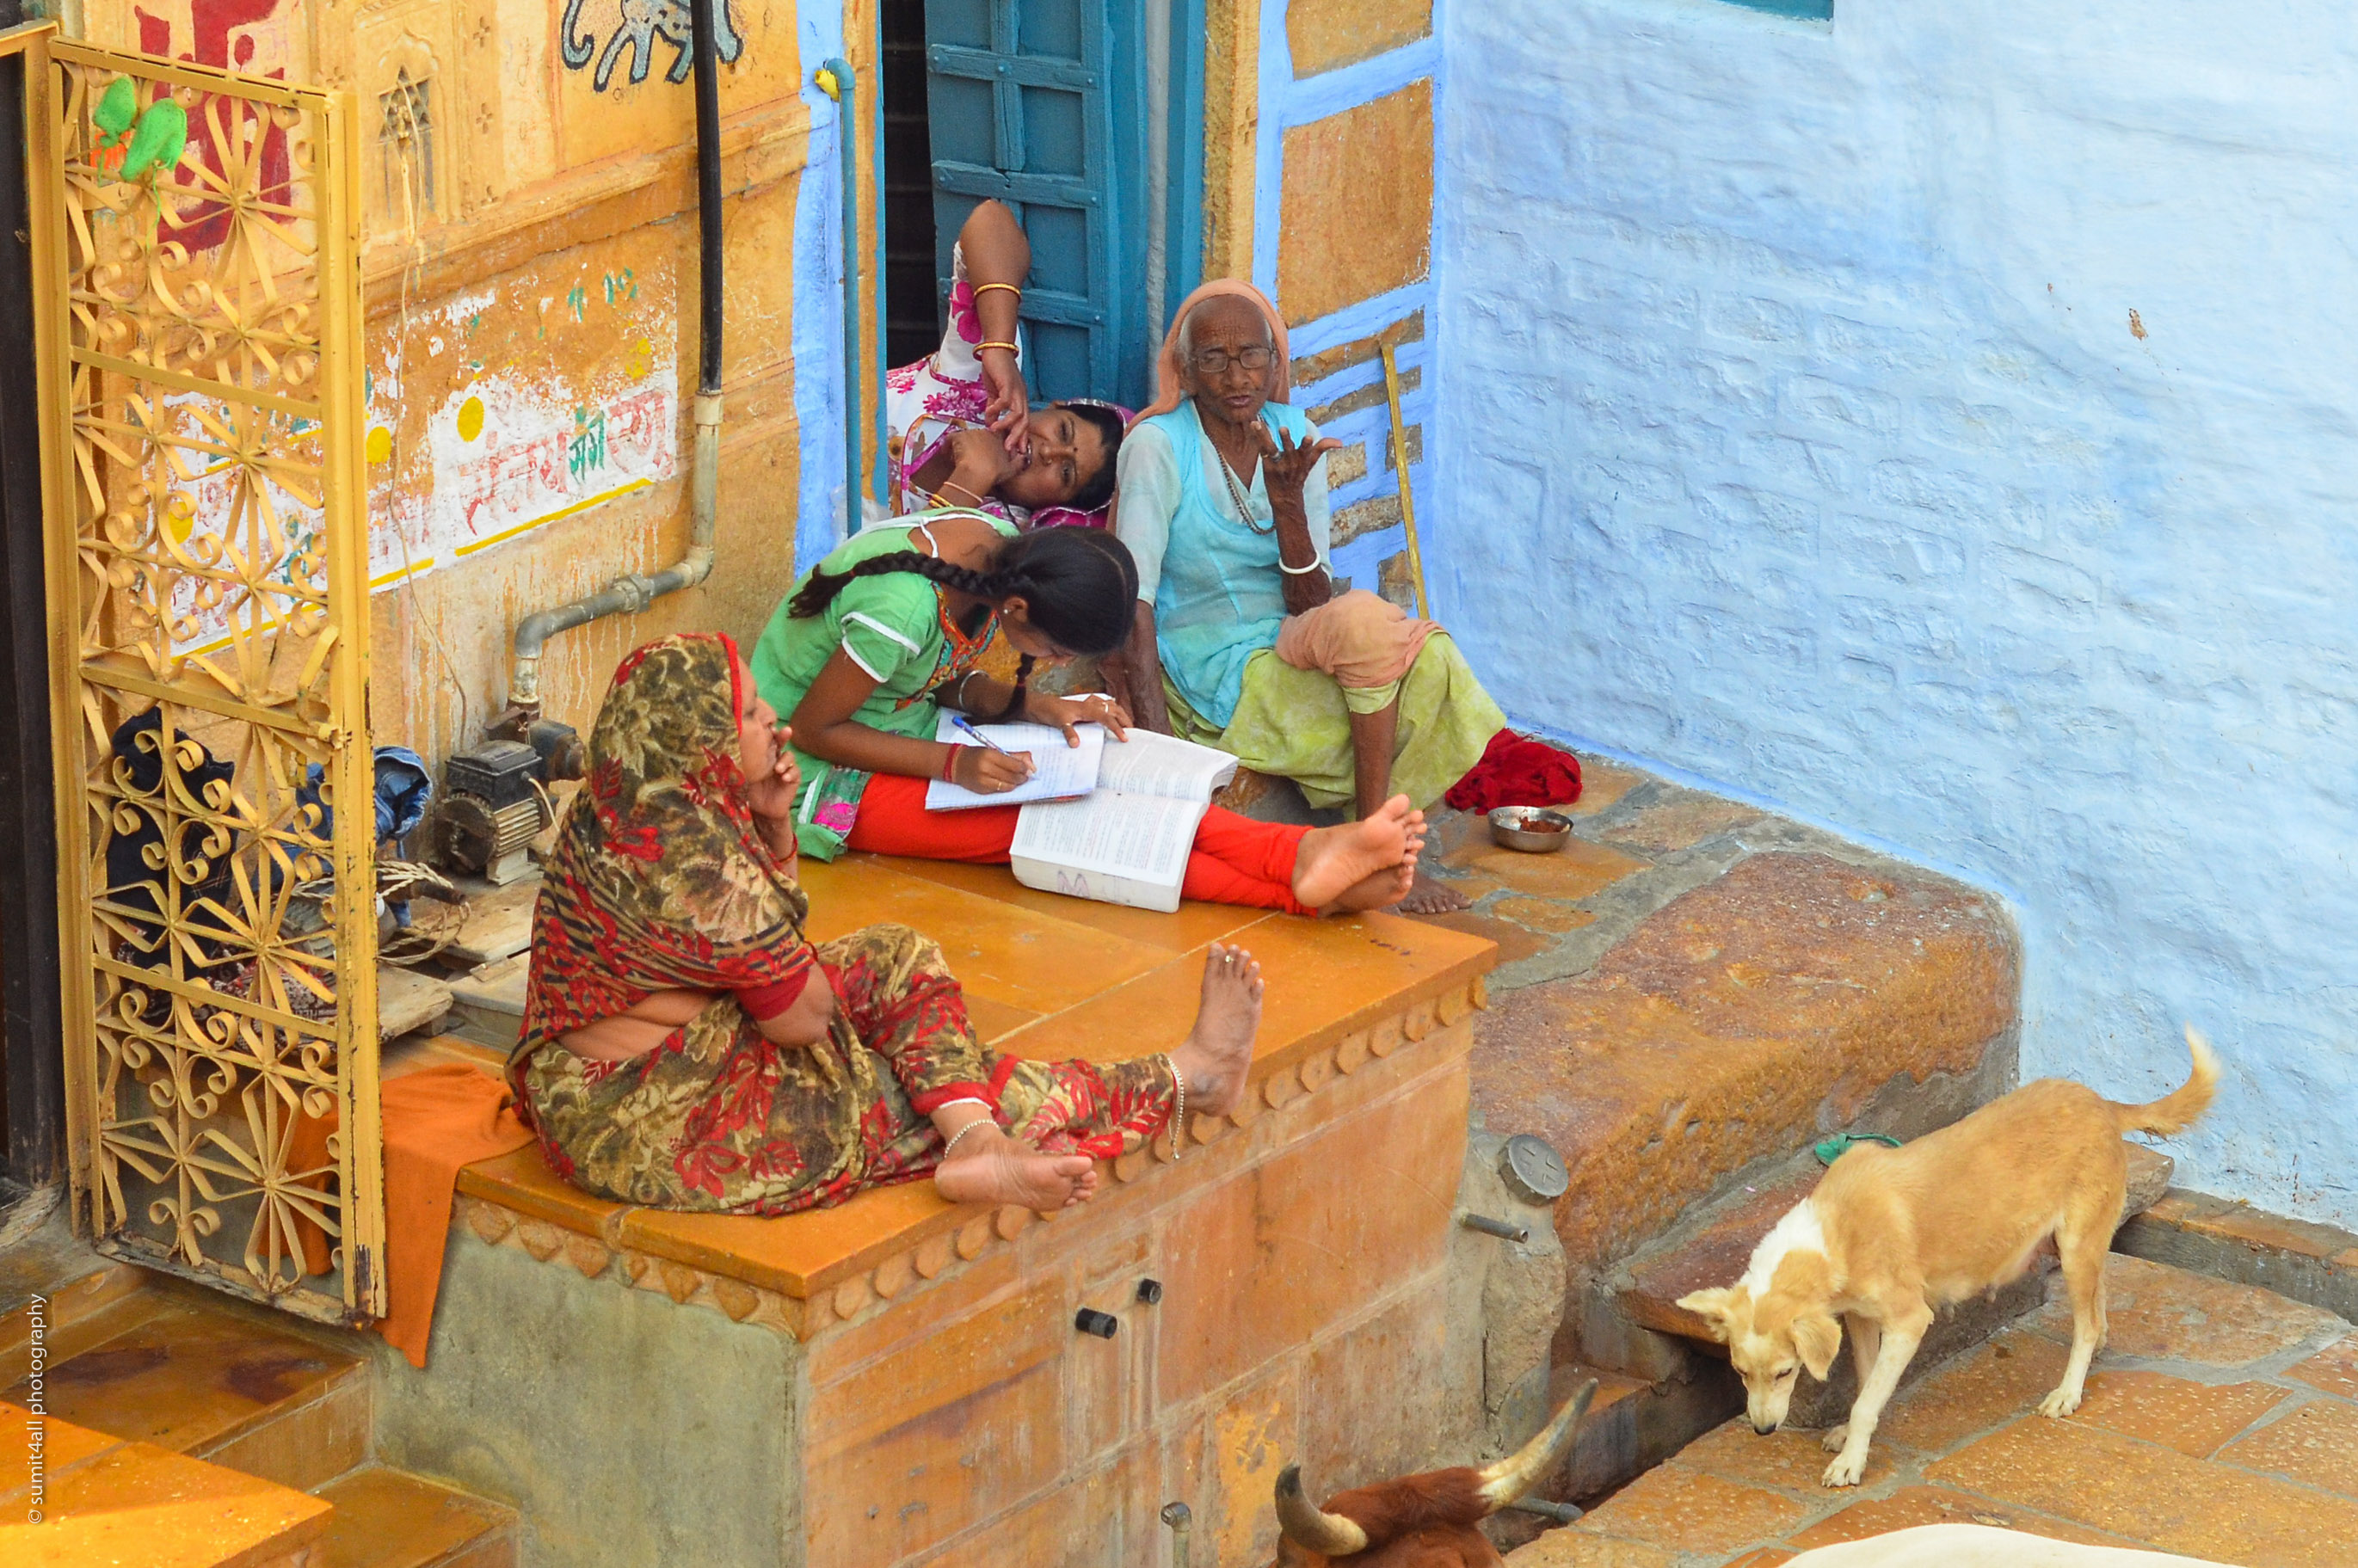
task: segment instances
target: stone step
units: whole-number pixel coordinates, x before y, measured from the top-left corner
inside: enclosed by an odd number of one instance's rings
[[[306,1493],[151,1444],[132,1441],[46,1412],[38,1416],[21,1405],[0,1401],[0,1443],[16,1461],[0,1479],[0,1562],[55,1568],[320,1568],[332,1504]],[[41,1458],[40,1494],[36,1499],[25,1459],[34,1453]]]
[[[143,1286],[49,1336],[45,1394],[49,1413],[122,1440],[183,1454],[305,1492],[366,1461],[373,1410],[367,1362],[262,1309],[152,1276]],[[25,1403],[30,1385],[21,1378],[0,1399]]]
[[[319,1568],[514,1568],[517,1556],[514,1512],[467,1494],[381,1465],[372,1464],[318,1488],[316,1495],[334,1505]]]
[[[448,1033],[504,1054],[521,1036],[525,991],[529,975],[529,955],[521,953],[481,967],[451,984],[453,1009],[448,1022]]]
[[[109,1454],[106,1470],[68,1495],[91,1509],[169,1497],[223,1522],[224,1555],[206,1556],[196,1548],[212,1538],[197,1529],[185,1556],[127,1549],[123,1555],[59,1556],[38,1561],[333,1568],[514,1568],[514,1515],[508,1509],[369,1462],[373,1390],[367,1358],[330,1343],[329,1334],[177,1281],[130,1269],[130,1289],[110,1271],[51,1296],[42,1339],[48,1353],[43,1392],[51,1435],[53,1492],[60,1454]],[[23,1403],[31,1394],[28,1377],[0,1394],[0,1400]],[[58,1432],[88,1433],[59,1450]],[[456,1059],[471,1059],[481,1049],[458,1045]],[[93,1542],[114,1541],[93,1522]],[[21,1326],[12,1314],[0,1337]]]
[[[1951,1122],[2011,1087],[2015,1066],[2017,974],[2014,935],[1996,902],[1965,887],[1890,861],[1847,862],[1825,852],[1756,853],[1645,914],[1583,974],[1512,991],[1477,1023],[1475,1098],[1490,1127],[1541,1134],[1562,1153],[1569,1177],[1556,1221],[1574,1275],[1599,1275],[1704,1200],[1841,1130],[1916,1136]]]

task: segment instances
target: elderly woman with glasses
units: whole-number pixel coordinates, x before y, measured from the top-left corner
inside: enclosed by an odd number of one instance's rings
[[[1250,285],[1227,280],[1205,286],[1183,304],[1160,356],[1158,397],[1131,427],[1120,451],[1116,527],[1139,568],[1139,601],[1129,647],[1108,669],[1139,723],[1228,751],[1254,771],[1295,780],[1313,806],[1351,806],[1365,818],[1397,791],[1424,809],[1478,762],[1505,720],[1444,631],[1363,589],[1336,595],[1328,571],[1329,514],[1325,452],[1336,445],[1292,406],[1285,327],[1271,304]],[[1421,914],[1465,907],[1462,896],[1420,875],[1399,907]]]

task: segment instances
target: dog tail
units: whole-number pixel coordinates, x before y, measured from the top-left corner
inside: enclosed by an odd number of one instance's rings
[[[2185,1084],[2166,1098],[2143,1105],[2111,1104],[2116,1122],[2122,1131],[2140,1131],[2167,1136],[2181,1132],[2205,1112],[2212,1101],[2221,1072],[2220,1062],[2205,1038],[2190,1024],[2185,1032],[2192,1060],[2192,1073]]]

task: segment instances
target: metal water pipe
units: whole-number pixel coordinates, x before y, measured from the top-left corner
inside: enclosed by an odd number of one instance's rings
[[[717,486],[724,310],[717,6],[724,0],[690,0],[698,178],[700,296],[699,372],[694,407],[695,434],[691,483],[691,527],[687,551],[681,560],[651,575],[624,572],[597,593],[527,616],[516,626],[509,713],[493,726],[515,728],[537,717],[541,703],[537,670],[546,641],[556,633],[612,614],[641,612],[657,598],[706,581],[714,566],[717,532]]]

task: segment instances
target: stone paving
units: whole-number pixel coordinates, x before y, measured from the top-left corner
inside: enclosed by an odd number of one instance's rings
[[[2070,1335],[2069,1311],[2058,1299],[1992,1341],[1964,1353],[1898,1396],[1877,1435],[1866,1480],[1856,1491],[1831,1492],[1816,1484],[1826,1457],[1813,1431],[1757,1436],[1739,1417],[1613,1495],[1574,1527],[1551,1531],[1509,1556],[1509,1568],[1772,1568],[1807,1549],[1925,1523],[1968,1520],[2090,1543],[2150,1548],[2255,1568],[2342,1568],[2358,1561],[2358,1336],[2342,1317],[2271,1292],[2115,1254],[2107,1266],[2111,1333],[2080,1412],[2061,1422],[2038,1416],[2035,1403],[2059,1379]]]

